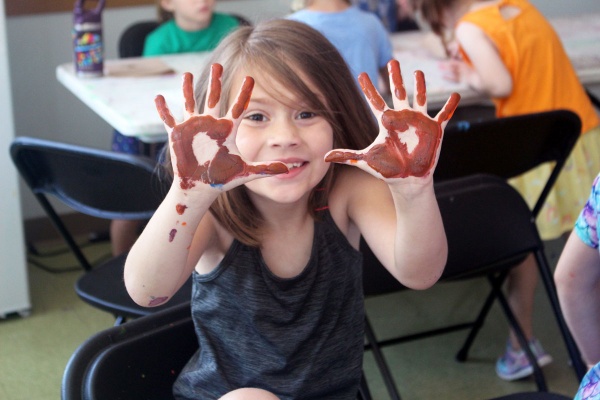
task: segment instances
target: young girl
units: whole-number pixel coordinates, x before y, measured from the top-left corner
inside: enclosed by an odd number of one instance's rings
[[[210,64],[199,78],[197,98],[193,94],[191,74],[184,75],[185,120],[177,124],[160,95],[156,105],[169,133],[169,144],[174,180],[170,191],[130,252],[125,266],[125,283],[132,298],[141,305],[152,306],[165,303],[192,274],[193,278],[192,311],[201,348],[179,375],[173,391],[179,399],[254,398],[356,399],[362,370],[364,305],[362,290],[362,256],[357,250],[361,234],[388,270],[407,287],[425,290],[440,278],[447,255],[446,239],[433,188],[432,175],[438,157],[444,128],[457,105],[459,96],[455,94],[435,120],[427,116],[423,73],[418,73],[414,109],[409,106],[397,61],[390,62],[390,79],[395,90],[394,110],[388,108],[365,73],[360,79],[373,112],[361,96],[341,55],[320,33],[304,24],[288,20],[276,20],[240,29],[229,35],[215,51]],[[204,106],[196,113],[196,104]]]
[[[199,4],[196,0],[157,0],[156,4],[160,25],[146,37],[144,44],[143,55],[147,57],[160,55],[213,50],[224,36],[239,26],[239,22],[235,17],[214,11],[216,0],[205,0]],[[129,250],[137,238],[141,225],[143,221],[131,220],[112,220],[110,233],[113,256],[119,255]],[[126,136],[114,130],[112,146],[113,151],[131,154],[146,155],[154,158],[164,144],[163,142],[153,145],[145,144],[135,137]]]
[[[600,167],[600,121],[575,72],[558,36],[544,16],[526,0],[413,0],[424,18],[449,46],[449,52],[458,58],[443,64],[447,78],[466,82],[474,88],[488,94],[495,104],[498,117],[561,109],[569,109],[578,114],[582,122],[582,135],[549,196],[536,222],[543,240],[555,239],[571,229],[588,196],[586,182],[592,181]],[[537,271],[533,257],[529,257],[519,268],[513,269],[508,280],[508,295],[510,303],[530,342],[541,366],[547,364],[552,360],[533,336],[532,319],[535,288],[537,284]],[[512,332],[505,354],[497,361],[497,372],[502,379],[512,380],[530,375],[533,370]],[[549,174],[550,166],[545,165],[510,181],[531,205],[535,202]]]

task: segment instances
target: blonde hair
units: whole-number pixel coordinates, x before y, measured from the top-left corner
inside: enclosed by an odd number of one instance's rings
[[[377,134],[378,127],[366,102],[340,53],[322,34],[302,23],[284,19],[263,22],[253,27],[242,27],[229,34],[212,53],[210,60],[200,76],[196,87],[197,103],[201,108],[205,103],[211,64],[218,63],[223,65],[221,114],[226,115],[233,78],[240,69],[246,68],[252,71],[261,71],[261,75],[276,80],[305,102],[308,107],[324,117],[332,127],[334,148],[361,149],[371,144]],[[214,202],[210,209],[215,218],[241,242],[253,246],[259,246],[263,219],[250,200],[245,186],[241,186],[224,193]],[[309,197],[309,210],[317,220],[317,210],[327,205],[328,196],[338,170],[344,166],[332,164],[322,182],[313,189]],[[312,91],[311,87],[318,88],[322,96]],[[277,94],[273,93],[281,101],[288,101]],[[310,82],[310,87],[304,79]]]

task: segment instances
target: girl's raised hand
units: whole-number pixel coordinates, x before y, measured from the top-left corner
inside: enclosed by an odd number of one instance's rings
[[[424,74],[420,71],[415,71],[415,92],[412,109],[409,104],[398,61],[392,59],[388,64],[390,84],[393,90],[393,101],[394,109],[390,109],[365,73],[358,76],[361,86],[379,123],[379,135],[370,146],[362,150],[335,149],[325,154],[325,161],[354,165],[389,183],[409,179],[430,179],[438,159],[445,126],[457,107],[460,97],[456,92],[452,94],[441,111],[433,119],[427,115],[426,92]]]
[[[184,121],[178,124],[173,117],[162,94],[156,97],[155,102],[159,114],[164,123],[168,133],[170,154],[175,177],[179,182],[181,189],[187,190],[197,187],[210,187],[219,191],[225,191],[257,178],[288,172],[287,166],[281,162],[263,163],[248,163],[240,155],[235,142],[236,132],[249,102],[255,81],[250,77],[245,78],[237,98],[224,118],[219,118],[221,95],[221,79],[223,68],[218,64],[212,64],[211,73],[205,108],[206,114],[201,115],[196,112],[193,84],[193,77],[191,73],[185,73],[183,77]]]

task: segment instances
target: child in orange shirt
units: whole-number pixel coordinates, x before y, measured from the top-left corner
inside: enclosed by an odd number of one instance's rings
[[[473,88],[490,96],[495,105],[497,118],[560,109],[569,109],[578,114],[582,122],[582,135],[549,196],[537,220],[538,228],[543,239],[555,239],[571,229],[588,197],[587,187],[600,169],[599,119],[563,48],[559,38],[550,24],[538,10],[526,0],[412,0],[412,4],[442,39],[453,58],[442,64],[446,79],[468,83]],[[545,353],[533,335],[532,321],[534,293],[538,278],[535,261],[530,257],[509,275],[507,290],[509,301],[531,344],[541,366],[551,362],[551,357]],[[511,331],[506,353],[497,362],[497,374],[505,380],[518,379],[532,374],[532,368]],[[510,182],[532,206],[549,174],[550,166],[544,165]]]

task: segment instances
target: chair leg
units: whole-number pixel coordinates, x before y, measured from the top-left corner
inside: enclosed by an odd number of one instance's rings
[[[364,373],[361,376],[361,380],[357,397],[358,400],[372,400],[372,398]]]
[[[373,330],[367,316],[365,314],[365,332],[367,339],[371,346],[371,348],[379,369],[383,377],[385,385],[392,400],[400,400],[400,396],[397,390],[395,382],[380,347],[379,346]]]
[[[476,320],[472,324],[470,332],[463,345],[456,355],[456,360],[460,362],[466,361],[470,348],[474,340],[481,328],[493,304],[496,297],[493,291],[491,291],[486,300]]]
[[[582,380],[587,371],[579,350],[568,328],[561,309],[554,280],[546,258],[542,251],[536,251],[534,255],[536,259],[540,275],[548,296],[555,317],[560,330],[573,366],[578,382]]]
[[[514,314],[501,288],[503,282],[504,282],[509,271],[505,271],[497,277],[488,276],[492,289],[502,308],[508,320],[511,327],[514,331],[518,339],[522,349],[524,350],[533,368],[533,374],[539,392],[547,392],[548,390],[544,375],[537,362],[537,360],[531,349],[519,323]]]
[[[92,266],[84,255],[79,246],[75,241],[72,236],[63,223],[61,219],[45,196],[38,194],[36,197],[48,215],[51,217],[51,221],[56,229],[57,229],[75,256],[82,267],[86,271],[91,271],[93,267]]]

